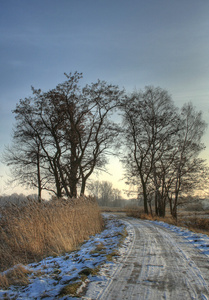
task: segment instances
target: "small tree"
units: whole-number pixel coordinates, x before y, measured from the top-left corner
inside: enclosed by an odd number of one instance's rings
[[[42,172],[41,169],[44,170],[45,162],[39,139],[36,133],[33,129],[37,121],[36,117],[31,109],[30,104],[31,99],[27,99],[24,101],[20,99],[20,106],[17,106],[17,110],[20,112],[16,116],[16,126],[13,133],[13,145],[10,147],[6,147],[3,156],[3,160],[8,166],[12,166],[11,171],[13,180],[18,181],[21,185],[25,186],[34,187],[38,188],[38,197],[41,202],[41,193],[44,186],[47,182],[47,179]]]

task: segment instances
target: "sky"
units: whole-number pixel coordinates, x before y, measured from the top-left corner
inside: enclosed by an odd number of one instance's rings
[[[100,79],[119,86],[129,92],[143,88],[147,85],[159,86],[165,89],[170,93],[175,104],[180,107],[191,100],[197,110],[202,110],[204,119],[208,122],[209,116],[209,0],[203,0],[169,0],[77,0],[0,0],[0,154],[5,146],[11,143],[12,129],[15,122],[12,111],[20,99],[31,95],[31,86],[47,91],[65,80],[64,74],[77,71],[83,73],[83,84],[94,82]],[[110,176],[104,179],[114,182],[116,188],[123,187],[119,177],[123,171],[118,161],[111,159]],[[0,191],[13,191],[5,184],[5,179],[9,173],[8,169],[0,162]],[[204,159],[209,157],[208,130],[203,138],[207,149],[203,154]]]

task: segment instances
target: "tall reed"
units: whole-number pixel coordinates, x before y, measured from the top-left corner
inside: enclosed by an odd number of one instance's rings
[[[0,208],[0,271],[3,271],[19,263],[26,264],[33,261],[37,261],[49,255],[57,255],[74,250],[77,246],[89,237],[101,231],[103,227],[102,219],[98,205],[92,197],[82,197],[78,199],[59,199],[47,202],[41,203],[34,202],[27,205],[19,206],[14,205],[10,207]]]

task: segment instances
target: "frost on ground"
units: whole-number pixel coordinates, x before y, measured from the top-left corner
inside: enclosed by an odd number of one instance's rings
[[[81,294],[89,282],[97,282],[100,284],[93,284],[95,289],[94,294],[96,295],[100,290],[102,286],[104,287],[109,273],[114,272],[115,265],[114,261],[119,254],[123,256],[127,251],[128,246],[130,243],[131,235],[129,234],[124,240],[123,238],[126,231],[123,222],[116,219],[110,215],[109,216],[105,215],[106,223],[106,227],[103,232],[92,237],[80,247],[80,249],[71,253],[66,253],[65,255],[58,257],[49,257],[37,263],[30,264],[26,267],[33,273],[29,276],[30,284],[25,287],[12,286],[7,290],[0,290],[0,299],[57,299],[71,299],[72,297],[62,294],[63,288],[72,283],[81,283],[80,290]],[[104,266],[101,271],[97,275],[97,272],[100,268],[102,264]],[[119,250],[118,247],[123,239],[123,242]]]
[[[77,250],[59,257],[49,257],[38,263],[31,264],[27,266],[32,272],[29,285],[25,287],[11,286],[9,290],[0,290],[0,299],[67,299],[101,299],[105,300],[118,299],[141,299],[152,300],[165,299],[169,300],[178,299],[209,299],[209,289],[208,285],[209,271],[209,237],[202,234],[197,234],[185,229],[159,222],[145,221],[125,217],[121,218],[113,215],[105,215],[106,227],[102,233],[92,237]],[[67,288],[74,282],[77,290],[74,295],[75,297],[70,296]]]
[[[128,253],[115,275],[111,276],[108,284],[104,290],[100,293],[99,297],[89,299],[116,300],[139,300],[163,300],[161,299],[172,300],[176,299],[180,300],[209,299],[209,264],[208,253],[202,253],[202,249],[209,245],[209,240],[208,236],[195,234],[187,230],[163,223],[146,221],[137,219],[130,219],[126,218],[126,221],[130,223],[134,229],[133,241]]]
[[[209,238],[208,236],[204,234],[196,233],[192,232],[185,228],[179,227],[162,222],[157,221],[153,221],[154,224],[163,226],[164,227],[174,232],[183,237],[189,242],[191,243],[203,253],[208,256],[209,256]]]

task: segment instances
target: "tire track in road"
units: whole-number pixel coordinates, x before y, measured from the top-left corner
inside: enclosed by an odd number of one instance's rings
[[[154,300],[162,299],[171,300],[209,299],[209,263],[208,258],[204,255],[190,243],[189,243],[182,237],[176,233],[147,221],[125,218],[124,220],[130,223],[133,227],[135,231],[135,237],[132,246],[123,263],[114,274],[108,285],[98,298],[104,300],[123,300],[127,299]]]

